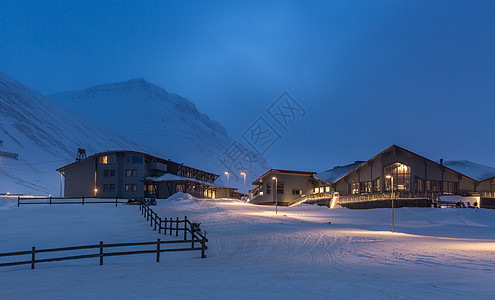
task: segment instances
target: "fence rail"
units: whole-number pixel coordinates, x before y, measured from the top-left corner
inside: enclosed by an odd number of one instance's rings
[[[179,248],[161,249],[160,245],[188,243],[194,243],[194,240],[186,240],[162,241],[158,238],[156,242],[144,242],[118,243],[106,244],[102,241],[98,244],[66,247],[46,249],[37,249],[33,246],[31,250],[5,253],[0,253],[0,257],[7,257],[16,256],[31,255],[31,259],[4,263],[0,263],[0,267],[13,266],[18,265],[31,264],[31,269],[34,269],[36,263],[50,262],[90,258],[94,258],[98,257],[100,265],[103,265],[103,257],[128,255],[154,253],[156,254],[156,262],[160,262],[160,253],[167,252],[189,251],[200,250],[204,251],[202,247],[191,247]],[[85,250],[88,249],[99,249],[98,253],[89,254],[71,255],[59,257],[41,258],[37,258],[37,254],[42,253],[63,252],[81,250]],[[110,252],[104,252],[105,248],[131,247],[144,246],[149,246],[151,245],[156,245],[156,248],[152,249],[143,249],[130,251]]]
[[[78,204],[82,205],[89,204],[115,204],[116,207],[119,204],[124,204],[128,203],[128,199],[111,198],[89,197],[81,196],[83,197],[51,197],[53,196],[45,197],[25,197],[17,196],[17,206],[24,205],[32,205],[45,204],[49,205],[62,204]]]

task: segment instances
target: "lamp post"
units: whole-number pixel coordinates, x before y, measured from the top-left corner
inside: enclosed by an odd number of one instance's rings
[[[278,207],[277,190],[278,181],[276,177],[272,177],[273,178],[271,179],[275,181],[274,192],[275,196],[275,200],[276,214],[278,214]]]
[[[227,171],[225,171],[225,175],[227,175],[227,184],[228,194],[228,198],[230,198],[230,194],[229,179],[229,172]]]
[[[241,172],[241,174],[244,178],[244,195],[246,195],[246,174],[245,172]]]
[[[393,176],[389,175],[386,176],[387,179],[391,179],[391,197],[392,219],[392,232],[394,232],[394,189]]]

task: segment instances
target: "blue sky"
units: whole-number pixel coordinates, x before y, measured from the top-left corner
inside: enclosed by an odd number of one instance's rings
[[[433,159],[467,159],[495,167],[493,116],[495,112],[495,1],[489,1],[140,1],[0,1],[0,71],[44,94],[87,88],[93,85],[142,78],[161,86],[170,92],[189,98],[202,111],[225,126],[231,136],[238,139],[246,128],[260,116],[266,115],[266,108],[286,90],[307,110],[304,119],[293,122],[277,144],[267,152],[266,157],[272,166],[277,168],[319,170],[354,161],[367,159],[394,143]]]

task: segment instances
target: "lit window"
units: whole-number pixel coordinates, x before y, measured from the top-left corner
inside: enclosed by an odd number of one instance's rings
[[[330,186],[326,186],[325,188],[325,192],[328,192],[326,193],[330,192]]]
[[[137,177],[137,169],[126,169],[125,173],[125,177]]]
[[[103,165],[110,164],[114,164],[115,162],[115,155],[105,155],[107,156],[103,156],[99,157],[99,164],[105,164]]]

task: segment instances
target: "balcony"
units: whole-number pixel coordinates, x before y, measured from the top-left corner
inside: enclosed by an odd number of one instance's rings
[[[149,165],[149,169],[158,171],[167,172],[167,165],[162,163],[156,162],[151,162]]]

